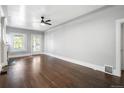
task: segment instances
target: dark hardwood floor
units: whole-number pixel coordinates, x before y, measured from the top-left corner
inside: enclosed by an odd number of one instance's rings
[[[90,88],[97,87],[95,88],[105,87],[109,88],[110,87],[124,87],[124,71],[121,78],[114,76],[109,75],[102,72],[98,71],[82,66],[68,62],[52,57],[45,55],[41,55],[37,56],[20,58],[15,59],[15,63],[9,66],[7,74],[0,75],[0,87],[5,88],[43,88],[47,87],[60,88]]]

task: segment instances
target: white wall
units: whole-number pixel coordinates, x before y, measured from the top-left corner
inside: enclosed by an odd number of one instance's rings
[[[44,36],[43,38],[43,33],[39,31],[29,30],[17,28],[9,27],[7,27],[7,34],[8,36],[12,34],[13,33],[21,33],[26,35],[26,43],[27,41],[26,46],[27,44],[26,49],[25,51],[9,51],[9,56],[12,57],[18,56],[29,55],[31,54],[31,34],[41,35],[41,45],[42,43],[41,50],[42,48],[41,52],[43,52],[43,48],[44,44],[43,46],[44,41],[43,43],[44,39],[43,41]]]
[[[101,10],[80,18],[71,22],[60,26],[56,28],[50,30],[45,33],[45,52],[64,57],[72,58],[80,61],[85,62],[96,65],[100,66],[109,65],[113,66],[115,69],[115,58],[116,54],[115,49],[116,48],[115,45],[115,22],[117,19],[124,18],[124,14],[123,9],[124,11],[124,6],[113,6],[111,7],[105,8]]]
[[[1,60],[2,62],[1,56],[1,52],[2,54],[1,49],[1,25],[2,27],[1,22],[1,17],[4,16],[3,11],[1,5],[0,8],[0,72],[2,68],[2,67],[1,63],[2,65]]]

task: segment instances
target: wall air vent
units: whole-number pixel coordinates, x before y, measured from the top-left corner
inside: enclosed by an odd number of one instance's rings
[[[105,72],[109,74],[112,74],[113,72],[113,67],[108,65],[105,65]]]

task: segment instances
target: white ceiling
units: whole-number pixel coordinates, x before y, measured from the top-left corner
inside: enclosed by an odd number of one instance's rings
[[[104,6],[98,5],[27,5],[23,6],[17,5],[5,5],[7,6],[3,6],[4,11],[8,21],[8,26],[21,28],[37,30],[42,31],[44,31],[50,28],[65,22],[75,18],[79,16],[83,15],[90,12],[102,7]],[[47,25],[43,26],[40,24],[41,16],[45,16],[46,19],[51,19],[52,21],[51,20],[52,25]]]

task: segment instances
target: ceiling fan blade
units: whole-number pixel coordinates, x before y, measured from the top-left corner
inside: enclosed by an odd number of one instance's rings
[[[50,22],[52,20],[47,20],[44,22]]]
[[[44,24],[52,25],[52,24],[44,22],[46,23]]]

